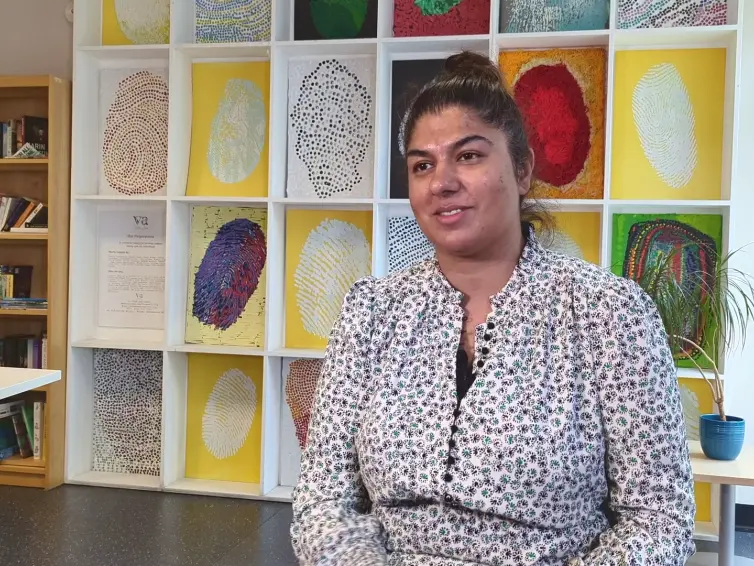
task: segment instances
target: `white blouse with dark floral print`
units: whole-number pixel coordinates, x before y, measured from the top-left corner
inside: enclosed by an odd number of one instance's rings
[[[476,331],[474,380],[467,394],[457,402],[456,361],[463,321],[462,295],[449,284],[433,259],[384,278],[363,277],[348,292],[328,346],[318,387],[298,484],[294,492],[292,542],[297,557],[304,566],[458,566],[464,564],[505,565],[682,565],[693,552],[694,500],[692,476],[674,364],[662,323],[652,302],[634,282],[615,276],[599,267],[544,249],[530,230],[521,259],[503,290],[491,298],[492,313]]]

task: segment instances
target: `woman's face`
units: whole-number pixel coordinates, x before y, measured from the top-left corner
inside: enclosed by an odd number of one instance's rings
[[[508,150],[508,142],[504,133],[480,120],[474,111],[454,105],[436,113],[425,114],[416,123],[406,150],[410,203],[419,225],[440,254],[472,257],[481,254],[520,231],[519,198],[529,191],[533,158],[523,176],[518,178]]]

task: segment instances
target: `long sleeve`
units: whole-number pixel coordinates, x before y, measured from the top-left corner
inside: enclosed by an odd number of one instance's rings
[[[614,518],[614,525],[599,537],[598,545],[582,559],[574,562],[586,566],[634,565],[681,566],[694,553],[693,534],[695,507],[692,473],[675,367],[662,321],[652,300],[632,281],[618,280],[612,288],[591,301],[592,330],[590,338],[594,355],[594,375],[597,385],[605,439],[609,505]]]
[[[360,426],[360,414],[368,401],[371,376],[368,355],[373,329],[374,279],[368,276],[355,283],[345,298],[338,318],[331,333],[316,391],[305,449],[302,456],[300,477],[293,495],[293,520],[291,531],[293,549],[302,566],[384,566],[387,561],[382,525],[370,512],[371,503],[360,474],[355,438]]]

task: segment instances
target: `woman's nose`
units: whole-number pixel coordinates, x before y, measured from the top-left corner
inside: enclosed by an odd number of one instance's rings
[[[430,189],[432,193],[439,196],[445,193],[454,192],[458,190],[459,182],[455,168],[451,163],[440,162],[435,166],[430,183]]]

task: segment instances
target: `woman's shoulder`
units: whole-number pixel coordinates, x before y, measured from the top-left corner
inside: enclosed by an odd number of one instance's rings
[[[554,275],[553,279],[560,284],[568,284],[575,294],[592,303],[610,303],[634,301],[644,305],[648,298],[643,289],[633,280],[615,273],[608,268],[592,263],[583,259],[565,254],[561,252],[545,250],[546,263]]]
[[[429,282],[432,266],[431,259],[415,263],[401,270],[382,276],[369,275],[359,278],[352,286],[347,297],[352,301],[367,302],[373,304],[379,303],[385,305],[393,303],[398,299],[402,300],[411,295],[422,294]]]

